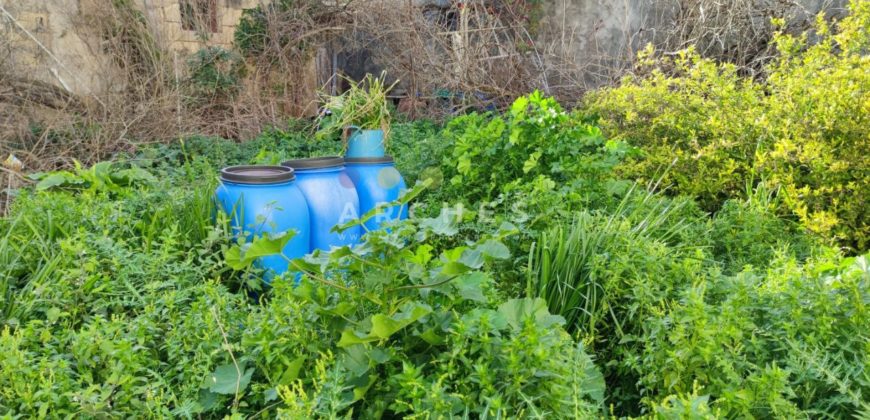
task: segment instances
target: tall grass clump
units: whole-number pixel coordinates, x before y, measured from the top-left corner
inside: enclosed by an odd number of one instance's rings
[[[619,303],[606,301],[614,292],[607,289],[613,285],[600,269],[602,264],[607,264],[611,255],[622,251],[622,247],[637,244],[640,249],[651,243],[666,245],[690,227],[690,221],[682,219],[673,221],[672,216],[679,215],[686,206],[686,202],[664,199],[654,192],[638,190],[636,185],[611,212],[585,211],[578,212],[571,223],[564,225],[560,224],[542,233],[530,252],[526,294],[530,296],[539,296],[546,300],[551,311],[565,317],[570,331],[578,331],[587,336],[595,336],[602,321],[615,314],[611,311]]]

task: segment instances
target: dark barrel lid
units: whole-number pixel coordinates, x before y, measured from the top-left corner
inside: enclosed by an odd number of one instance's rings
[[[367,163],[371,164],[378,163],[393,163],[394,161],[393,157],[389,156],[385,156],[381,157],[368,157],[346,158],[343,160],[347,163],[361,163],[365,164]]]
[[[241,165],[223,168],[221,171],[221,180],[237,183],[248,184],[273,184],[291,181],[295,179],[294,169],[282,166],[266,165]]]
[[[337,156],[328,156],[326,157],[319,157],[300,159],[291,160],[283,162],[282,166],[293,168],[295,170],[319,169],[337,167],[344,165],[344,159]]]

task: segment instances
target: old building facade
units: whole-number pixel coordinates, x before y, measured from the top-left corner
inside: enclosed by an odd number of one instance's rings
[[[26,69],[29,77],[55,84],[73,93],[86,95],[110,89],[114,81],[107,69],[108,58],[101,49],[99,37],[89,30],[93,23],[87,18],[105,6],[105,2],[97,0],[0,0],[0,59],[20,69]],[[232,44],[234,29],[241,17],[244,9],[256,7],[260,0],[130,0],[130,5],[141,12],[161,47],[183,55],[207,45],[217,45],[228,47]]]

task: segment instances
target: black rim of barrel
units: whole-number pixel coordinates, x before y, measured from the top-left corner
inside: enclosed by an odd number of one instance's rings
[[[291,160],[283,162],[282,166],[293,168],[295,170],[323,169],[337,167],[344,165],[344,159],[337,156],[328,156],[326,157],[319,157],[300,159]]]
[[[221,180],[235,183],[248,184],[272,184],[286,182],[295,180],[295,174],[293,169],[288,167],[273,165],[241,165],[223,168],[221,171]]]
[[[346,158],[343,160],[347,163],[364,163],[362,164],[371,163],[393,163],[394,161],[393,157],[389,156],[385,156],[381,157],[368,157]]]

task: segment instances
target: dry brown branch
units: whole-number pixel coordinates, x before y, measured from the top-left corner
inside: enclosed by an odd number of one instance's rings
[[[92,55],[99,58],[98,71],[106,87],[78,98],[52,80],[36,81],[32,69],[15,60],[20,45],[0,36],[0,158],[15,152],[30,170],[56,169],[70,164],[74,158],[88,163],[133,150],[143,143],[172,140],[188,134],[216,135],[242,140],[255,136],[265,126],[280,126],[291,118],[316,114],[316,87],[335,94],[342,89],[338,72],[357,78],[386,69],[390,77],[402,81],[390,96],[399,99],[399,110],[416,116],[437,117],[489,106],[503,107],[519,96],[537,88],[571,106],[586,90],[615,81],[631,69],[635,52],[651,41],[664,53],[674,52],[693,43],[703,55],[739,64],[745,73],[757,74],[774,55],[769,42],[772,33],[771,16],[786,19],[790,32],[807,28],[817,10],[827,9],[835,16],[845,0],[649,0],[620,2],[560,0],[543,3],[544,25],[529,20],[537,10],[524,0],[379,0],[325,3],[318,0],[287,2],[292,8],[271,7],[269,0],[261,3],[267,33],[259,50],[245,55],[245,72],[236,89],[206,96],[191,87],[190,56],[164,46],[158,30],[138,9],[108,0],[82,0],[94,5],[76,17],[77,36],[85,39]],[[606,11],[612,15],[577,26],[579,11]],[[19,34],[22,39],[33,39],[34,35]]]

